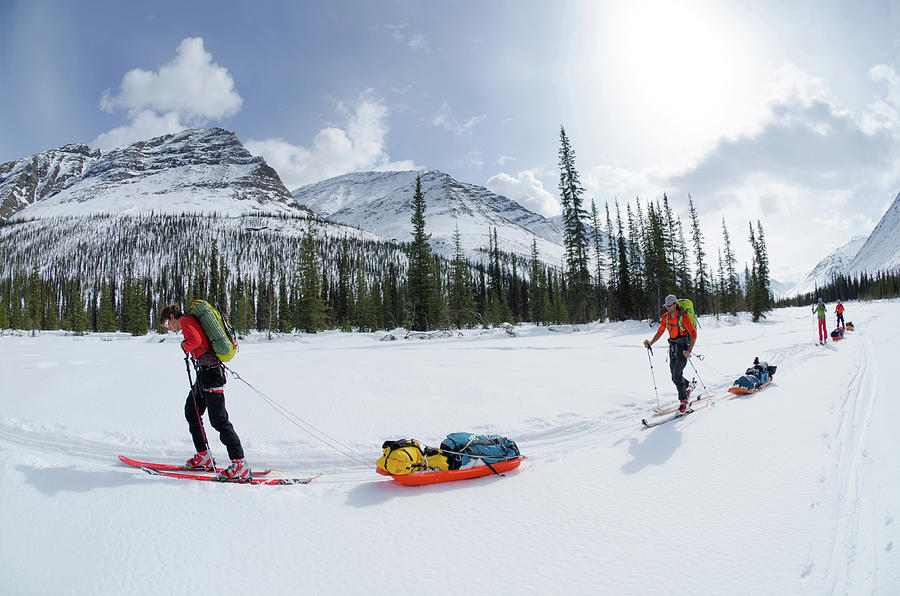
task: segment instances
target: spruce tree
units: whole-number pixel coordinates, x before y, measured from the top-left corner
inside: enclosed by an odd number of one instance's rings
[[[591,215],[592,237],[593,245],[595,256],[595,295],[597,311],[601,321],[605,320],[604,313],[606,309],[606,288],[603,281],[603,272],[604,266],[603,262],[605,254],[603,248],[600,223],[597,209],[595,201],[591,199]]]
[[[608,278],[609,282],[607,292],[607,307],[608,317],[612,320],[619,320],[621,308],[618,301],[618,273],[619,269],[618,254],[615,238],[615,232],[612,224],[608,202],[605,205],[606,218],[607,248]]]
[[[737,314],[739,298],[740,284],[736,270],[737,260],[732,248],[724,216],[722,220],[724,249],[725,249],[724,258],[724,302],[723,310],[729,312],[734,315]]]
[[[774,304],[772,296],[769,263],[763,228],[760,221],[757,219],[757,236],[756,240],[758,253],[756,257],[760,289],[763,295],[762,306],[765,312],[771,310]]]
[[[474,323],[475,307],[475,302],[469,278],[469,264],[463,252],[461,244],[461,236],[457,225],[455,229],[453,238],[454,246],[454,255],[451,267],[451,273],[448,304],[448,313],[451,324],[458,328],[469,327]]]
[[[689,212],[691,223],[691,237],[695,260],[697,274],[696,277],[696,292],[695,307],[699,307],[697,312],[710,312],[709,300],[710,286],[710,281],[707,276],[705,259],[706,255],[703,245],[703,238],[698,215],[693,203],[692,198],[689,193]]]
[[[0,280],[0,330],[11,328],[10,307],[10,296],[11,280]]]
[[[630,265],[628,261],[628,254],[620,210],[617,202],[617,239],[618,269],[617,276],[618,280],[617,291],[617,302],[620,308],[618,316],[620,320],[631,318],[634,316],[634,298],[631,278]]]
[[[560,176],[559,187],[563,211],[562,215],[564,224],[564,246],[566,253],[566,273],[574,323],[584,323],[591,319],[591,283],[588,265],[588,239],[584,221],[587,217],[582,198],[585,189],[581,186],[579,175],[575,167],[575,154],[564,129],[561,125],[559,158]]]
[[[417,176],[415,192],[412,201],[413,212],[411,219],[413,229],[412,233],[413,239],[409,249],[409,266],[408,279],[410,310],[410,321],[411,329],[425,331],[429,329],[428,313],[430,309],[431,285],[431,251],[429,243],[430,235],[425,232],[425,200],[421,190],[421,177]]]

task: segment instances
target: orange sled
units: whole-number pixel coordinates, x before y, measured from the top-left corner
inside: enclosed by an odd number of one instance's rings
[[[408,486],[418,486],[480,477],[494,474],[491,467],[498,473],[502,473],[517,468],[526,457],[522,456],[513,459],[493,464],[489,468],[486,464],[464,469],[413,473],[404,475],[392,475],[380,468],[375,469],[380,474],[392,477],[395,481]]]
[[[772,382],[771,377],[768,381],[762,384],[757,388],[752,390],[737,386],[734,386],[728,389],[728,392],[737,395],[746,395],[751,394],[757,392]]]

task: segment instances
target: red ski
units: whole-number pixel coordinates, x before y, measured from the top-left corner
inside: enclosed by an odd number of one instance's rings
[[[139,461],[119,454],[118,458],[124,463],[135,467],[148,468],[156,470],[182,472],[202,473],[204,472],[209,473],[213,472],[218,473],[222,473],[225,468],[220,468],[205,470],[190,468],[179,465]],[[254,471],[253,476],[263,476],[268,474],[273,470],[267,469],[258,472]]]
[[[313,480],[323,475],[322,473],[312,477],[302,478],[252,478],[249,480],[235,480],[227,479],[214,475],[195,474],[187,473],[173,472],[150,468],[143,466],[140,468],[149,474],[174,478],[193,480],[208,481],[237,484],[268,485],[287,485],[308,484]]]

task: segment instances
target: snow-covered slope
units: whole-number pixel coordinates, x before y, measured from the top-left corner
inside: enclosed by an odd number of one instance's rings
[[[781,298],[789,295],[788,292],[797,284],[793,282],[783,282],[776,280],[772,279],[770,282],[770,287],[773,294],[776,299],[780,299]]]
[[[880,270],[892,270],[900,268],[900,194],[898,194],[891,205],[850,264],[849,269],[852,273],[873,272]]]
[[[496,227],[501,250],[527,256],[531,254],[532,239],[536,237],[541,257],[546,262],[558,265],[563,254],[561,229],[551,221],[526,209],[515,202],[481,187],[460,182],[439,170],[390,172],[362,172],[344,175],[295,189],[292,194],[298,202],[334,221],[361,228],[385,237],[408,242],[411,238],[412,197],[415,191],[416,177],[420,175],[426,204],[426,230],[431,236],[431,245],[435,251],[448,256],[452,255],[454,230],[458,224],[463,250],[470,256],[475,256],[477,249],[487,248],[489,228]]]
[[[897,456],[896,352],[890,348],[900,332],[899,300],[847,303],[856,331],[840,342],[814,346],[815,318],[806,307],[774,310],[763,324],[751,324],[748,316],[702,317],[696,365],[710,391],[719,397],[756,356],[778,366],[772,385],[753,396],[719,401],[679,421],[644,430],[639,422],[657,405],[643,341],[653,330],[638,322],[582,326],[580,331],[522,326],[514,338],[499,329],[430,340],[379,341],[384,333],[247,338],[230,366],[265,396],[370,461],[366,466],[319,442],[233,376],[226,387],[227,409],[253,468],[276,467],[285,476],[326,473],[308,486],[256,487],[155,478],[118,462],[118,455],[181,463],[194,452],[182,414],[188,385],[178,335],[0,335],[0,593],[122,595],[195,594],[454,595],[463,593],[565,595],[850,595],[900,593],[900,460]],[[430,487],[404,487],[373,471],[383,440],[413,437],[436,447],[448,432],[473,431],[511,436],[528,458],[516,472]],[[673,385],[661,376],[666,350],[653,354],[661,400],[673,400]],[[215,433],[209,433],[213,453],[221,463],[226,453]]]
[[[855,237],[821,261],[806,278],[788,291],[785,295],[790,296],[807,293],[830,282],[833,276],[842,273],[846,276],[854,276],[864,273],[872,274],[877,271],[890,271],[900,268],[900,194],[898,194],[877,225],[868,237]]]
[[[4,221],[17,212],[40,200],[57,193],[81,177],[86,167],[100,158],[100,152],[83,145],[72,144],[19,160],[0,164],[0,221]]]
[[[72,145],[0,166],[0,199],[4,217],[31,218],[93,214],[186,213],[219,213],[233,215],[260,213],[301,215],[305,210],[296,204],[276,173],[262,158],[251,156],[233,133],[219,128],[192,129],[139,142],[103,153],[78,145]]]
[[[802,281],[796,284],[783,295],[788,296],[794,296],[814,291],[818,287],[822,287],[831,282],[834,276],[842,273],[847,274],[850,270],[850,265],[863,245],[867,242],[867,238],[863,236],[853,237],[846,245],[837,249],[817,264],[810,274]]]

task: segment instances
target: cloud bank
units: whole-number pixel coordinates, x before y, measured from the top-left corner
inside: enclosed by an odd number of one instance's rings
[[[553,195],[544,189],[542,182],[536,178],[531,171],[521,171],[514,177],[504,173],[500,173],[492,177],[487,181],[486,186],[491,191],[515,201],[531,211],[547,217],[555,216],[561,214],[561,207]]]
[[[359,99],[353,112],[347,116],[346,125],[342,128],[332,126],[324,128],[315,135],[309,148],[293,144],[281,138],[272,138],[261,140],[248,140],[244,144],[251,153],[262,156],[279,174],[288,189],[293,190],[304,185],[347,173],[368,170],[409,170],[418,168],[411,160],[392,161],[385,150],[386,138],[389,129],[386,123],[388,110],[381,100],[373,97],[371,92],[366,92]],[[344,105],[338,105],[338,113],[345,113]]]
[[[203,38],[186,38],[177,46],[175,58],[155,71],[148,71],[137,68],[129,71],[123,76],[118,93],[104,92],[100,100],[100,109],[110,113],[124,110],[128,123],[98,136],[91,144],[103,150],[132,143],[139,140],[180,131],[189,126],[203,126],[211,119],[221,119],[235,115],[240,111],[243,101],[234,88],[234,82],[228,70],[214,62],[211,54],[205,50]]]
[[[884,92],[858,113],[841,107],[823,79],[812,76],[789,64],[778,72],[779,79],[757,125],[741,135],[720,139],[691,169],[663,178],[663,189],[669,191],[669,197],[685,198],[690,192],[699,211],[710,221],[726,216],[730,228],[760,219],[766,228],[777,276],[794,277],[805,273],[801,270],[791,271],[780,263],[800,263],[809,268],[853,235],[868,234],[898,190],[900,182],[900,116],[900,80],[893,68],[881,64],[869,70],[870,79],[883,86]]]

